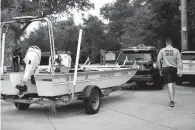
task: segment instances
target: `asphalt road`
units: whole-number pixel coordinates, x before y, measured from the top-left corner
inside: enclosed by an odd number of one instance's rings
[[[32,105],[28,110],[23,111],[19,111],[15,108],[13,104],[7,103],[1,100],[1,129],[4,130],[79,130],[144,130],[195,130],[195,87],[190,87],[186,86],[184,87],[178,86],[176,90],[176,106],[173,108],[169,108],[168,103],[169,99],[168,98],[167,88],[161,91],[149,90],[143,90],[131,91],[127,90],[119,91],[113,93],[108,97],[103,98],[101,108],[98,114],[92,115],[86,115],[84,110],[82,106],[82,102],[77,101],[67,106],[58,106],[56,115],[49,114],[49,110],[47,106]]]

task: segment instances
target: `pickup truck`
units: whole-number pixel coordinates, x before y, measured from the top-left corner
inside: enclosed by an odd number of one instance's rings
[[[182,54],[183,70],[183,74],[181,78],[180,77],[176,83],[179,85],[183,85],[181,84],[185,81],[190,81],[194,86],[195,84],[195,51],[184,51],[180,54]]]

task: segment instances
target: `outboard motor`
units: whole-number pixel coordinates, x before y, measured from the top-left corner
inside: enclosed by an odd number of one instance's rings
[[[22,82],[22,86],[21,84],[17,85],[16,86],[17,90],[18,88],[20,92],[26,92],[27,90],[27,84],[32,77],[35,72],[36,69],[40,63],[41,59],[41,51],[39,47],[35,46],[31,46],[27,51],[26,55],[25,56],[24,61],[26,65],[24,73],[24,76]]]

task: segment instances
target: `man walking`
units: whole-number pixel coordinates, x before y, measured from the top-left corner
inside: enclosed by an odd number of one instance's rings
[[[159,70],[161,75],[163,76],[164,84],[168,86],[168,91],[170,99],[170,107],[174,107],[175,101],[174,103],[175,86],[175,81],[178,75],[180,78],[182,75],[183,64],[182,63],[181,55],[178,49],[177,49],[173,47],[172,48],[172,44],[171,39],[167,39],[166,42],[166,47],[161,49],[158,55],[157,61],[158,67]],[[162,60],[162,65],[161,63]]]

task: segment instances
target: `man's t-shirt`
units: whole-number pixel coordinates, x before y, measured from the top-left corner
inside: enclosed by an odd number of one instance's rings
[[[168,45],[168,46],[160,50],[159,55],[158,53],[158,58],[159,60],[163,60],[163,64],[162,67],[173,67],[177,68],[178,60],[181,55],[180,54],[179,50],[175,48],[174,48],[170,45]]]

